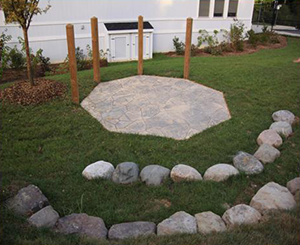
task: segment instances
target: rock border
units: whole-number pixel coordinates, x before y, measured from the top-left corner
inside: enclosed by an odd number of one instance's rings
[[[251,224],[251,225],[259,223],[263,215],[270,210],[292,210],[296,205],[296,198],[300,192],[300,186],[296,184],[300,182],[299,177],[292,180],[287,183],[287,188],[273,182],[268,183],[258,190],[252,199],[250,205],[240,204],[228,208],[221,217],[210,211],[199,213],[193,216],[183,211],[177,212],[157,225],[152,222],[141,221],[117,224],[113,225],[108,231],[103,220],[99,217],[89,216],[83,213],[79,214],[71,214],[64,217],[60,218],[58,213],[53,209],[48,200],[37,186],[31,185],[21,189],[16,196],[7,200],[6,205],[17,214],[27,216],[27,220],[29,224],[38,228],[43,227],[50,228],[59,233],[66,234],[76,234],[82,236],[99,239],[110,239],[110,240],[131,238],[141,236],[158,235],[158,236],[178,234],[192,234],[196,233],[207,234],[213,232],[223,232],[237,225]],[[167,175],[170,175],[174,182],[189,181],[197,181],[202,180],[201,174],[195,169],[186,165],[181,164],[175,166],[171,171],[158,165],[149,165],[153,167],[144,172],[142,179],[152,185],[159,185],[164,181]],[[90,179],[94,179],[95,173],[88,173],[87,170],[92,169],[103,178],[110,179],[117,178],[117,183],[127,184],[137,181],[139,173],[138,165],[134,163],[123,163],[113,171],[110,163],[104,162],[107,167],[100,166],[100,170],[97,168],[98,162],[90,167],[90,165],[83,171],[83,175]],[[253,156],[247,153],[240,152],[235,156],[234,164],[239,170],[249,174],[255,174],[259,173],[263,170],[263,166],[261,162]],[[238,170],[231,165],[227,164],[219,164],[209,167],[209,172],[204,174],[204,180],[216,181],[217,182],[226,180],[227,178],[238,174]],[[259,143],[267,141],[269,145],[274,145],[272,140],[278,141],[277,132],[273,130],[269,138],[267,133],[263,134],[263,139],[257,140]],[[285,112],[290,118],[293,113],[286,111],[273,112],[273,119],[276,114],[276,120],[282,116],[286,122]],[[225,169],[226,176],[212,176],[212,169],[215,168],[219,173],[220,169]],[[145,172],[155,176],[155,181],[150,181]],[[250,165],[249,171],[245,168]],[[23,198],[25,192],[27,198]],[[104,173],[107,168],[108,174]],[[120,178],[125,181],[120,181]],[[268,152],[265,154],[272,154]]]

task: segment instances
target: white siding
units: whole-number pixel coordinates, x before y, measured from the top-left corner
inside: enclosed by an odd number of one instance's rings
[[[91,44],[90,35],[90,17],[95,16],[99,18],[100,48],[106,50],[108,46],[106,36],[106,31],[103,22],[120,22],[137,21],[138,15],[143,15],[145,21],[149,21],[154,26],[153,46],[154,52],[165,52],[173,50],[172,40],[175,35],[184,41],[186,23],[185,22],[186,18],[190,17],[194,18],[193,34],[193,42],[196,43],[196,36],[199,29],[205,29],[209,31],[216,29],[228,29],[233,20],[225,16],[220,18],[213,18],[211,12],[210,17],[198,18],[199,10],[199,0],[51,0],[49,4],[53,5],[47,14],[34,17],[29,32],[31,47],[35,50],[42,47],[45,55],[50,57],[52,62],[58,62],[64,60],[67,54],[65,27],[66,23],[73,23],[75,28],[76,45],[85,49],[87,44]],[[237,18],[245,23],[246,28],[250,29],[253,9],[254,0],[239,0]],[[1,10],[0,17],[0,27],[2,32],[6,27],[9,34],[13,35],[12,45],[17,44],[17,37],[22,35],[20,28],[14,24],[5,25],[3,13]],[[41,0],[41,6],[46,5],[48,0]],[[228,6],[228,0],[225,0],[225,7]],[[212,0],[212,6],[214,1]]]

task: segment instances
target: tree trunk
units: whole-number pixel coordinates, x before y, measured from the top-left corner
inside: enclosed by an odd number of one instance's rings
[[[33,71],[31,61],[29,45],[28,34],[28,30],[25,28],[23,28],[24,39],[25,45],[26,54],[27,68],[27,74],[29,81],[30,82],[33,87],[35,84],[33,76]]]

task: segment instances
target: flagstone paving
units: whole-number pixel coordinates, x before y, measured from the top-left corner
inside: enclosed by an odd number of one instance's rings
[[[85,109],[95,118],[108,130],[116,132],[137,134],[144,135],[153,135],[181,140],[187,139],[196,134],[231,118],[229,111],[222,92],[207,87],[191,81],[183,79],[152,76],[134,76],[132,77],[101,83],[82,101],[81,106]]]

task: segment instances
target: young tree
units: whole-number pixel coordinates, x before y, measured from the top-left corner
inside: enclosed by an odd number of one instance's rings
[[[31,84],[31,85],[35,85],[31,61],[29,43],[28,34],[28,30],[30,26],[33,16],[47,12],[51,6],[49,4],[43,9],[38,7],[40,0],[0,0],[0,5],[5,13],[5,17],[6,23],[18,23],[21,27],[23,31],[25,46],[26,52],[27,70],[28,78]]]

